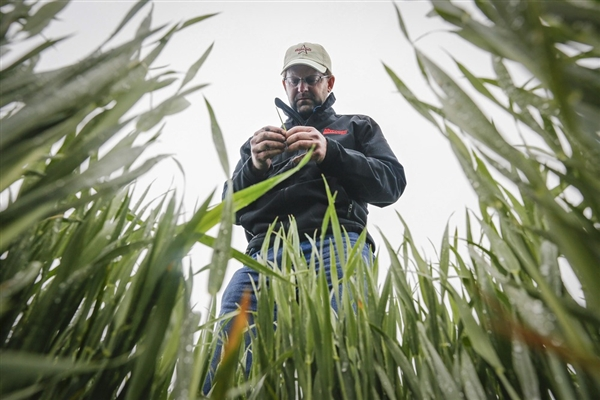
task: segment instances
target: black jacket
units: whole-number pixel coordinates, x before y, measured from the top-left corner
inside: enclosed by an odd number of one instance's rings
[[[335,205],[340,223],[348,232],[362,232],[367,223],[367,203],[382,207],[392,204],[398,200],[406,185],[404,170],[386,141],[380,128],[371,118],[361,115],[337,115],[332,107],[336,97],[331,93],[324,103],[306,120],[280,100],[276,98],[276,105],[284,110],[289,118],[285,124],[286,129],[299,125],[314,127],[326,136],[327,142],[326,156],[321,164],[311,161],[299,171],[250,205],[236,213],[236,223],[244,228],[249,242],[248,249],[260,248],[269,225],[276,219],[287,228],[290,214],[294,216],[301,238],[306,233],[311,236],[320,229],[328,203],[323,177],[325,176],[332,194],[337,192]],[[235,192],[294,167],[291,160],[299,153],[283,153],[272,159],[272,164],[265,174],[259,177],[253,172],[249,139],[240,149],[241,158],[236,167],[232,179]]]

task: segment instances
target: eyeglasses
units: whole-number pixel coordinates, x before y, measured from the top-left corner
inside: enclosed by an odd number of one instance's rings
[[[330,76],[326,75],[310,75],[303,78],[296,77],[292,76],[284,78],[284,81],[286,81],[288,85],[293,86],[291,87],[296,87],[301,83],[299,82],[303,81],[309,86],[313,86],[317,84],[324,78],[328,78]]]

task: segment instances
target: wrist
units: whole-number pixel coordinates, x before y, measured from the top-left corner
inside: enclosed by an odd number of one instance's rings
[[[269,167],[267,164],[266,168],[262,168],[262,169],[256,166],[254,162],[252,162],[251,165],[251,171],[256,177],[260,177],[264,176]]]

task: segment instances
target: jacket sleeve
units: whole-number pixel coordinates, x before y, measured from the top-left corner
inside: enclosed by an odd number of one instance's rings
[[[357,146],[357,150],[350,149],[343,147],[341,143],[327,137],[327,150],[325,158],[319,165],[324,174],[336,177],[351,197],[360,201],[382,207],[392,204],[397,201],[405,189],[406,181],[404,169],[397,159],[384,136],[378,124],[369,117],[361,116],[355,126],[354,133]]]
[[[259,176],[254,173],[252,166],[250,144],[249,140],[244,143],[240,149],[240,159],[236,166],[231,179],[233,184],[233,191],[236,192],[264,180],[264,176]],[[227,187],[227,183],[225,183],[222,195],[224,199]]]

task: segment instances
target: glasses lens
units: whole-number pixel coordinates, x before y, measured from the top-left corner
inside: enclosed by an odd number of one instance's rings
[[[287,77],[286,80],[288,83],[290,85],[295,87],[296,86],[300,83],[301,79],[297,77]]]
[[[326,77],[327,76],[319,75],[310,75],[304,78],[292,77],[286,77],[285,79],[290,86],[295,87],[299,85],[301,81],[303,81],[309,86],[313,86],[317,84],[321,79]]]
[[[316,84],[320,81],[321,77],[320,75],[311,75],[304,78],[305,82],[310,86],[312,86]]]

